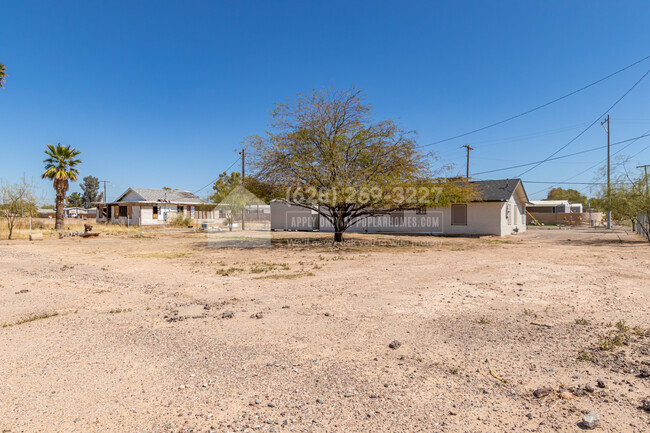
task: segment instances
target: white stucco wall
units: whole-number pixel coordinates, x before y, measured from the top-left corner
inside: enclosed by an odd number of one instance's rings
[[[520,210],[524,208],[519,205],[517,226],[512,220],[510,224],[505,220],[505,202],[476,202],[467,204],[467,225],[451,225],[451,207],[443,208],[431,208],[423,215],[418,215],[416,210],[403,210],[403,223],[397,226],[392,224],[391,215],[380,215],[362,220],[349,229],[348,232],[367,233],[407,233],[465,235],[495,235],[500,236],[512,234],[514,227],[519,227],[520,232],[525,231],[525,219],[521,218]],[[297,206],[293,206],[280,202],[272,202],[271,207],[271,230],[312,230],[317,228],[310,224],[314,214],[311,210]],[[323,217],[319,215],[318,230],[325,232],[333,232],[333,226]],[[516,204],[513,198],[512,207]]]
[[[523,203],[518,199],[517,195],[513,195],[507,202],[502,203],[502,207],[501,211],[502,215],[500,219],[501,221],[501,236],[516,233],[522,233],[526,231],[526,226],[525,203]],[[510,207],[510,217],[506,219],[508,204]]]
[[[271,215],[271,230],[311,231],[317,228],[315,224],[317,221],[317,215],[311,210],[303,207],[287,204],[282,202],[274,201],[270,203]]]

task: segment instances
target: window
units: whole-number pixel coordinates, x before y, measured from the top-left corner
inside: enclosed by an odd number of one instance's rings
[[[511,205],[509,202],[506,206],[506,211],[505,209],[506,214],[505,215],[508,226],[512,224],[511,217]]]
[[[452,204],[451,209],[451,225],[467,225],[467,204]]]
[[[158,206],[153,206],[153,219],[157,220],[158,218]]]
[[[128,217],[128,210],[127,206],[119,206],[119,217]]]
[[[184,207],[182,206],[177,206],[177,212],[181,213],[184,212]]]

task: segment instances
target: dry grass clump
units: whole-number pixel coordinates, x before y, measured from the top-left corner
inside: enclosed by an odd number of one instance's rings
[[[21,319],[13,323],[5,323],[1,326],[4,328],[12,326],[15,326],[31,322],[42,319],[58,316],[59,314],[57,311],[52,313],[42,313],[29,316],[23,319]]]

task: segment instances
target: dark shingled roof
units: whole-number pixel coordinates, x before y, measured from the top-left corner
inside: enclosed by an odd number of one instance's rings
[[[517,186],[521,183],[521,179],[501,179],[499,180],[471,181],[470,183],[476,187],[479,197],[476,201],[507,201],[513,194]],[[528,201],[527,196],[524,189],[524,195],[526,195],[526,201]]]

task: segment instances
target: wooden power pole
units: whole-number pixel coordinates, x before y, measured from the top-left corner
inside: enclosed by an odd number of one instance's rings
[[[110,181],[105,180],[101,180],[98,182],[103,182],[104,186],[103,199],[103,203],[106,203],[107,201],[106,196],[107,192],[107,188],[106,187],[107,183],[110,183]]]
[[[607,229],[611,229],[611,193],[610,170],[610,158],[610,117],[608,114],[607,117],[601,124],[605,129],[607,133],[607,203]],[[607,123],[607,127],[604,127],[605,123]]]
[[[461,147],[466,148],[467,153],[466,162],[466,180],[469,181],[469,156],[470,150],[474,150],[473,148],[466,144]]]
[[[242,168],[241,179],[242,185],[243,185],[245,177],[245,150],[243,147],[241,152],[242,158]],[[242,209],[242,231],[245,230],[245,213],[246,207],[245,203]]]
[[[637,168],[644,168],[645,175],[644,180],[645,178],[646,190],[646,194],[648,191],[648,173],[647,169],[650,165],[650,164],[647,164],[639,166],[635,167]]]

